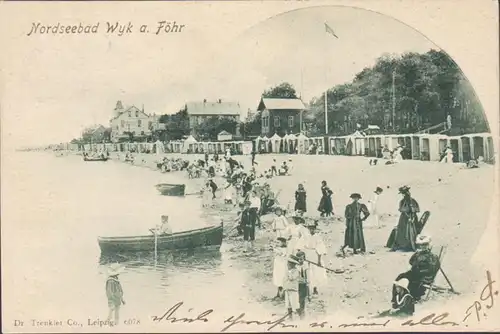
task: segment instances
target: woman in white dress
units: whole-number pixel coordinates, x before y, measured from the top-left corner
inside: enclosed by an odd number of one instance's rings
[[[403,148],[400,146],[398,146],[394,152],[393,155],[393,162],[395,163],[399,162],[403,160],[402,153]]]
[[[277,294],[275,298],[284,298],[283,289],[284,282],[288,271],[288,266],[287,264],[289,255],[287,249],[287,243],[285,238],[281,237],[277,239],[279,243],[279,245],[273,249],[274,253],[273,274],[273,283],[277,288]]]
[[[450,146],[447,146],[445,152],[445,154],[441,161],[441,163],[453,163],[453,152]]]
[[[287,219],[283,214],[284,209],[280,207],[276,207],[275,210],[276,216],[273,221],[272,227],[274,232],[276,232],[276,236],[278,239],[282,237],[286,238],[287,231],[289,223]]]
[[[293,223],[288,224],[287,233],[288,240],[287,245],[288,250],[290,254],[296,254],[299,249],[300,251],[298,240],[304,235],[310,234],[309,233],[308,229],[304,227],[305,221],[301,214],[297,213],[292,214]]]
[[[306,260],[319,265],[322,266],[324,262],[324,258],[327,253],[325,244],[321,237],[316,234],[317,223],[316,222],[308,224],[309,233],[304,233],[301,237],[297,244],[297,248],[304,252],[306,256]],[[305,266],[308,272],[309,284],[313,291],[313,294],[318,294],[318,288],[322,287],[325,285],[327,278],[325,269],[316,265],[306,262]]]

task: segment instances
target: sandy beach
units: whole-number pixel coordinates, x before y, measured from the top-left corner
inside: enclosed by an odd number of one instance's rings
[[[307,191],[307,216],[320,219],[317,207],[321,196],[320,182],[326,180],[333,191],[334,217],[319,220],[319,234],[323,237],[328,248],[326,265],[332,269],[343,268],[344,274],[329,274],[328,283],[306,307],[310,318],[347,309],[355,310],[356,314],[372,315],[379,311],[390,308],[392,283],[396,276],[409,268],[408,261],[412,253],[391,252],[384,247],[391,231],[398,221],[399,186],[410,185],[413,197],[418,201],[422,212],[430,210],[431,214],[423,233],[432,237],[432,249],[437,255],[441,246],[446,246],[443,262],[443,268],[454,287],[462,296],[474,293],[482,286],[478,282],[483,279],[484,273],[479,263],[472,263],[472,258],[484,232],[490,216],[494,191],[494,166],[485,165],[478,169],[465,169],[463,164],[445,164],[407,160],[395,165],[383,165],[369,166],[369,158],[359,157],[312,155],[257,155],[257,172],[269,168],[274,158],[280,165],[282,161],[292,159],[292,175],[276,177],[268,180],[281,205],[293,207],[294,193],[299,183],[303,183]],[[255,252],[249,255],[242,253],[240,238],[228,237],[224,240],[235,258],[241,258],[241,270],[251,272],[253,279],[242,283],[242,289],[248,289],[255,299],[268,304],[278,312],[283,311],[282,302],[272,300],[276,292],[272,282],[272,267],[273,259],[269,244],[274,235],[268,227],[275,215],[270,214],[262,217],[263,228],[257,231]],[[367,203],[377,185],[385,189],[379,199],[378,209],[381,213],[380,227],[368,226],[364,228],[367,251],[365,255],[348,255],[345,259],[335,256],[343,242],[345,225],[343,216],[346,205],[350,203],[349,195],[355,191],[363,196],[362,203]],[[205,209],[205,217],[214,224],[224,220],[227,235],[233,229],[237,208],[223,204],[221,197],[222,179],[219,175],[214,181],[220,186],[213,208]],[[157,155],[136,154],[134,165],[149,168],[156,169]],[[416,309],[437,306],[445,300],[458,297],[449,293],[433,293],[429,301]],[[184,179],[189,193],[200,189],[205,178],[187,179],[186,172],[174,172]],[[204,156],[196,155],[167,154],[171,157],[176,156],[193,161]],[[235,156],[247,169],[251,162],[250,156]],[[448,287],[445,279],[439,274],[436,281],[437,286]],[[123,160],[124,154],[111,153],[111,158]]]

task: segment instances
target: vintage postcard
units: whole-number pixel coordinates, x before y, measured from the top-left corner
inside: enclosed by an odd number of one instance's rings
[[[1,212],[2,331],[6,333],[131,332],[199,332],[500,331],[500,308],[498,178],[499,121],[498,5],[497,1],[346,1],[0,2]]]

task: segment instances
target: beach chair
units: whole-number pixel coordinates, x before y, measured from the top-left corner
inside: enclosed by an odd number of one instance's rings
[[[439,291],[437,292],[447,291],[451,292],[455,294],[458,294],[453,287],[450,281],[442,268],[442,264],[446,247],[442,246],[440,250],[438,264],[436,269],[432,276],[428,278],[423,282],[422,286],[427,289],[427,294],[425,300],[429,300],[432,291]],[[449,287],[448,289],[435,285],[435,280],[439,272],[441,272],[447,283],[448,283]]]

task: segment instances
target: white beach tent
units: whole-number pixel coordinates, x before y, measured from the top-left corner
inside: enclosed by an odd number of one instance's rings
[[[282,139],[280,136],[275,133],[271,138],[270,140],[272,141],[272,151],[275,153],[279,153],[280,146]]]
[[[297,140],[298,152],[300,154],[302,154],[306,153],[307,147],[306,148],[306,144],[308,141],[308,137],[306,136],[302,133],[301,133],[297,136]]]
[[[189,148],[190,149],[193,151],[194,151],[193,143],[194,144],[198,143],[197,142],[195,138],[191,135],[184,140],[183,145],[183,152],[187,152]]]
[[[347,142],[351,141],[353,150],[351,153],[353,155],[364,155],[365,147],[364,135],[359,131],[356,131],[352,134],[347,136]]]
[[[164,145],[161,141],[157,140],[155,143],[155,151],[156,155],[160,155],[160,154],[164,153],[165,150]]]
[[[261,143],[263,140],[264,139],[260,136],[258,136],[255,140],[255,146],[257,151],[260,151],[260,147]]]

